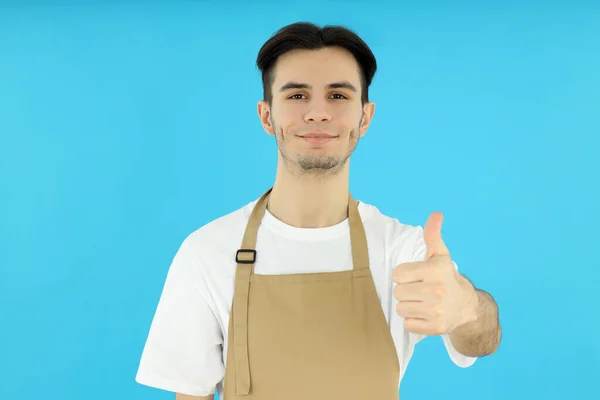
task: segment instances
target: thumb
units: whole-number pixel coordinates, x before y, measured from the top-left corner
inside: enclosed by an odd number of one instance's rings
[[[449,251],[442,238],[441,233],[443,218],[443,214],[439,212],[434,212],[429,217],[424,227],[424,239],[427,251],[426,256],[427,260],[435,256],[449,256]]]

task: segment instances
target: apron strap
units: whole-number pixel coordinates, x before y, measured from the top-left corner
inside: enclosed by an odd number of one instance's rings
[[[351,245],[353,265],[354,270],[370,268],[368,247],[365,230],[359,212],[357,203],[349,193],[348,221],[349,219],[350,235]]]
[[[256,245],[258,230],[265,213],[267,202],[266,200],[272,189],[269,189],[256,203],[248,221],[240,249],[236,252],[236,260],[237,266],[234,293],[234,298],[232,307],[234,336],[233,340],[235,361],[236,391],[236,395],[248,395],[250,391],[250,373],[248,349],[248,312],[249,290],[250,282],[257,256]]]
[[[249,293],[251,277],[254,272],[254,266],[257,257],[256,246],[258,231],[267,207],[267,199],[271,192],[272,188],[261,196],[255,205],[247,224],[240,249],[236,252],[236,260],[237,266],[234,291],[234,297],[232,306],[234,358],[235,362],[236,390],[236,395],[249,395],[251,384],[248,343],[248,311]],[[369,260],[366,236],[363,224],[358,210],[357,203],[349,193],[348,214],[353,264],[353,270],[369,269]]]

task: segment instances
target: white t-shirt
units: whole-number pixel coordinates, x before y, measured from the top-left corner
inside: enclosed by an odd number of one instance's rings
[[[256,200],[241,208],[209,223],[189,235],[183,242],[171,264],[142,355],[136,379],[141,384],[169,391],[198,396],[206,396],[218,391],[222,399],[223,381],[227,356],[229,315],[233,297],[236,266],[235,255],[240,246],[246,225]],[[254,272],[258,274],[290,274],[341,271],[352,268],[348,219],[332,227],[313,229],[295,228],[280,221],[267,211],[258,232],[257,245],[258,255]],[[405,372],[415,346],[425,336],[404,332],[403,320],[395,311],[396,302],[393,296],[392,270],[400,263],[424,260],[425,250],[422,227],[403,224],[397,220],[384,215],[374,206],[359,202],[358,208],[366,233],[372,274],[378,295],[395,344],[400,364],[400,381]],[[447,336],[442,337],[451,360],[458,366],[469,367],[477,359],[462,355],[455,350]]]

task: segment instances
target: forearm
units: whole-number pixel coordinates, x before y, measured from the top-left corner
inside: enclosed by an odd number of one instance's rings
[[[457,351],[467,356],[478,357],[489,355],[495,352],[499,345],[501,338],[501,329],[497,304],[492,297],[484,291],[473,288],[475,292],[474,301],[474,308],[476,317],[474,321],[466,323],[454,329],[449,335],[451,342]]]

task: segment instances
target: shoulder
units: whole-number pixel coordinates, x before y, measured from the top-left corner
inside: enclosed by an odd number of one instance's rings
[[[413,225],[402,221],[397,218],[388,215],[382,212],[374,205],[367,203],[359,202],[359,211],[361,215],[367,236],[376,243],[380,243],[384,245],[388,253],[388,255],[395,259],[403,259],[403,261],[409,261],[413,258],[423,242],[423,227],[418,225]]]
[[[190,232],[183,240],[182,247],[195,250],[200,252],[208,250],[218,250],[222,245],[232,243],[240,243],[246,226],[256,201],[254,200],[237,209],[216,218]]]
[[[235,264],[233,263],[235,252],[239,249],[247,222],[252,211],[255,200],[239,208],[218,217],[200,226],[186,235],[180,242],[170,268],[172,275],[179,271],[188,279],[203,293],[210,293],[214,296],[214,292],[221,289],[220,282],[227,282],[233,278]]]

